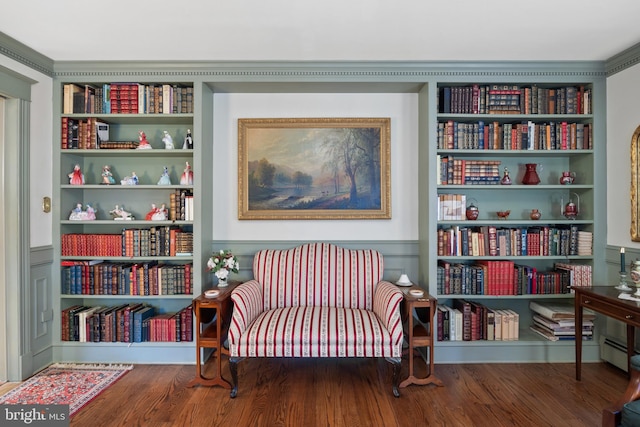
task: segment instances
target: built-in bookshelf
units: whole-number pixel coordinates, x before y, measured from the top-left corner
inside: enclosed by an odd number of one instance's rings
[[[163,347],[163,356],[156,360],[185,362],[193,359],[191,300],[201,292],[202,244],[199,234],[201,205],[198,200],[202,146],[194,143],[202,134],[202,128],[196,130],[194,82],[122,82],[106,80],[98,81],[57,81],[59,137],[55,142],[54,184],[58,198],[54,242],[60,281],[54,292],[59,319],[55,324],[57,358],[89,361],[139,361]],[[104,360],[106,351],[111,355]]]
[[[598,167],[595,146],[604,143],[595,137],[593,81],[575,83],[478,82],[437,83],[435,128],[429,134],[429,153],[435,157],[435,189],[437,201],[431,250],[434,255],[429,290],[438,298],[439,308],[438,315],[446,319],[456,311],[464,313],[466,327],[475,332],[465,331],[463,340],[439,340],[440,354],[453,354],[461,345],[486,350],[486,354],[515,342],[524,349],[542,347],[553,354],[553,345],[566,346],[566,341],[558,344],[536,334],[529,329],[532,318],[528,302],[572,299],[571,286],[591,286],[594,268],[593,242],[598,211],[595,205],[597,188],[595,174]],[[519,331],[504,338],[487,337],[487,313],[503,313],[502,318],[518,325]],[[535,170],[540,180],[539,184],[523,183],[528,165]],[[568,185],[560,182],[564,172],[571,172],[572,183]],[[568,202],[578,209],[577,216],[565,208]],[[465,210],[471,205],[479,211],[468,217]],[[517,350],[506,358],[519,359]]]

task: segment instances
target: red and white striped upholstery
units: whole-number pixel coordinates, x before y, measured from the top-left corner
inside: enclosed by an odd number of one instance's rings
[[[286,250],[261,250],[254,256],[254,280],[243,283],[233,291],[234,310],[229,332],[229,349],[232,357],[384,357],[397,358],[401,356],[403,331],[400,315],[401,292],[391,283],[381,280],[383,272],[383,257],[376,250],[351,250],[325,243],[313,243]]]

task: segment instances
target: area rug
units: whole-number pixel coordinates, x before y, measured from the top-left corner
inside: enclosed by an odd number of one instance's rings
[[[134,367],[130,365],[71,364],[62,364],[58,363],[49,366],[28,379],[4,395],[0,396],[0,404],[68,404],[70,417]]]

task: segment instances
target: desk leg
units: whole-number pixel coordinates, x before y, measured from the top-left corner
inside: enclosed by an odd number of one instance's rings
[[[575,329],[577,333],[575,335],[575,344],[576,366],[576,380],[579,381],[581,380],[581,372],[582,350],[582,337],[583,313],[583,309],[579,297],[576,297],[575,302],[575,316],[576,324]]]
[[[630,376],[631,372],[631,364],[630,360],[633,355],[634,357],[635,351],[635,327],[629,324],[627,324],[626,332],[627,336],[627,372]]]

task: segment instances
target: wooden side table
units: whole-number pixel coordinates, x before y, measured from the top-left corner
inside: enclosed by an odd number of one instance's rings
[[[231,389],[231,384],[222,377],[222,354],[229,355],[229,351],[222,346],[226,338],[232,313],[232,302],[230,298],[232,290],[241,282],[231,282],[227,287],[217,288],[220,292],[215,298],[209,298],[202,294],[192,301],[197,330],[196,337],[196,377],[186,386],[191,387],[196,385],[211,386],[220,386],[227,389]],[[216,357],[216,375],[211,378],[204,377],[202,373],[202,367],[201,354],[204,348],[213,348],[212,355]]]
[[[437,308],[437,300],[415,284],[408,288],[403,288],[404,300],[403,318],[407,324],[406,333],[409,345],[408,349],[409,353],[409,377],[400,383],[400,387],[404,388],[411,384],[421,385],[434,384],[438,386],[443,386],[443,382],[434,375],[434,348],[433,344],[434,330],[434,320]],[[428,375],[423,378],[417,378],[414,374],[414,353],[421,347],[428,347],[428,361],[421,353],[421,355],[428,367]],[[428,311],[429,321],[428,326],[418,321],[417,322],[415,311],[418,307]],[[420,297],[413,296],[408,292],[413,289],[424,291],[424,295]]]

